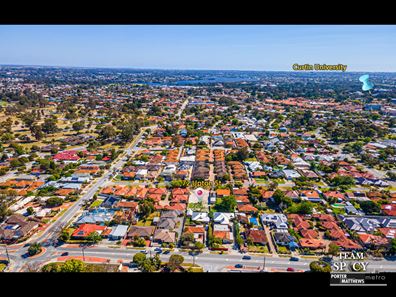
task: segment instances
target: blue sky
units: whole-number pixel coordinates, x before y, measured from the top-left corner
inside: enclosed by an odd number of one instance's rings
[[[301,26],[278,25],[274,26],[265,25],[261,26],[241,25],[224,26],[212,25],[176,25],[86,26],[55,26],[43,25],[27,26],[1,25],[0,30],[0,64],[45,65],[95,67],[117,67],[179,69],[264,70],[291,70],[292,63],[309,64],[321,63],[332,64],[348,64],[348,71],[396,71],[396,26],[327,26],[323,25]]]

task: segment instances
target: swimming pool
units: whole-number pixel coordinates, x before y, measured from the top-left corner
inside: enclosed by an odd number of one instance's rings
[[[253,217],[252,216],[249,220],[252,224],[257,225],[258,225],[258,223],[257,218]]]

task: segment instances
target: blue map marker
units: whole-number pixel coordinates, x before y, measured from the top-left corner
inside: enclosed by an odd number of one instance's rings
[[[368,91],[374,88],[374,84],[370,81],[369,80],[369,76],[367,73],[366,75],[362,75],[359,79],[359,81],[363,83],[362,88],[363,91]]]

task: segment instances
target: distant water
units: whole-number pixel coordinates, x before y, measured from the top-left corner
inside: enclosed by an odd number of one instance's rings
[[[138,83],[154,86],[166,86],[164,85],[173,86],[185,86],[199,84],[207,84],[224,83],[243,82],[247,82],[258,81],[258,79],[254,78],[231,77],[216,77],[214,78],[201,79],[191,80],[182,80],[171,82],[166,83],[158,82],[140,82]]]

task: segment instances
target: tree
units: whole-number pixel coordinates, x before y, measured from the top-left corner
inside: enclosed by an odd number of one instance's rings
[[[277,204],[281,206],[281,205],[285,205],[287,207],[291,206],[292,204],[291,198],[287,197],[286,197],[284,193],[278,189],[274,192],[273,196],[274,200]]]
[[[189,244],[194,242],[194,234],[190,232],[187,232],[183,233],[180,240],[183,246],[190,246],[188,245],[191,245]]]
[[[51,134],[57,132],[58,130],[57,123],[57,119],[53,117],[49,118],[46,118],[44,121],[44,122],[41,127],[42,131],[47,134]]]
[[[66,230],[62,230],[61,234],[59,238],[61,241],[66,242],[71,239],[69,238],[71,237],[69,232]]]
[[[61,268],[61,267],[62,266],[57,263],[49,263],[45,265],[44,265],[41,270],[43,272],[60,272]]]
[[[63,199],[59,197],[52,197],[48,199],[47,198],[46,203],[47,207],[55,207],[59,206],[63,204]]]
[[[329,246],[328,254],[333,255],[331,256],[335,256],[338,255],[340,250],[339,246],[333,243],[330,243]]]
[[[29,256],[33,256],[40,253],[42,251],[42,247],[41,247],[40,243],[34,243],[29,246],[28,251]]]
[[[34,212],[34,211],[33,207],[28,207],[27,210],[28,215],[32,215]]]
[[[78,121],[73,123],[72,126],[73,130],[77,131],[77,132],[83,129],[84,129],[85,125],[85,121],[83,119],[82,121]]]
[[[184,261],[184,257],[181,255],[174,254],[170,256],[167,266],[170,270],[171,271],[173,271],[180,267],[180,266]]]
[[[301,202],[298,209],[298,213],[303,214],[312,214],[313,208],[312,203],[311,203],[308,201],[305,201]]]
[[[137,264],[140,267],[146,259],[146,255],[143,253],[136,253],[133,257],[133,263]]]
[[[396,181],[396,172],[390,171],[389,170],[386,174],[388,178],[392,181]]]
[[[1,222],[10,214],[10,210],[9,210],[5,199],[4,198],[0,198],[0,222]]]
[[[41,126],[34,124],[36,125],[31,126],[30,129],[32,135],[35,139],[39,141],[40,140],[44,137],[44,134]]]
[[[355,181],[353,177],[349,176],[343,176],[337,175],[330,182],[332,186],[350,186],[355,184]]]
[[[198,250],[202,250],[205,246],[203,243],[199,242],[195,242],[195,248]]]
[[[382,211],[381,210],[380,206],[376,203],[370,200],[366,201],[358,201],[359,204],[361,209],[367,214],[378,214]]]
[[[322,272],[329,273],[331,272],[331,268],[330,264],[323,261],[314,261],[310,263],[310,271],[313,272]]]
[[[156,271],[156,267],[155,267],[150,259],[146,259],[141,265],[140,268],[142,272],[152,272]]]
[[[216,204],[216,210],[222,212],[232,212],[234,211],[237,204],[236,200],[234,196],[224,196],[219,203]]]
[[[104,126],[100,131],[99,133],[103,140],[104,138],[105,140],[114,138],[116,136],[116,132],[114,128],[111,124]]]
[[[61,266],[60,271],[61,272],[84,272],[86,269],[86,265],[83,261],[74,259],[73,259],[65,261]]]
[[[153,201],[149,199],[142,200],[139,206],[140,214],[144,217],[142,218],[147,218],[149,215],[155,211],[155,207]]]
[[[144,238],[140,237],[136,238],[135,239],[133,242],[133,245],[136,247],[144,247],[146,246],[146,242]]]
[[[391,240],[391,244],[390,251],[392,254],[396,254],[396,238],[394,238]]]
[[[95,231],[96,232],[92,232],[87,236],[87,240],[93,244],[96,244],[102,240],[102,238],[99,233]]]

